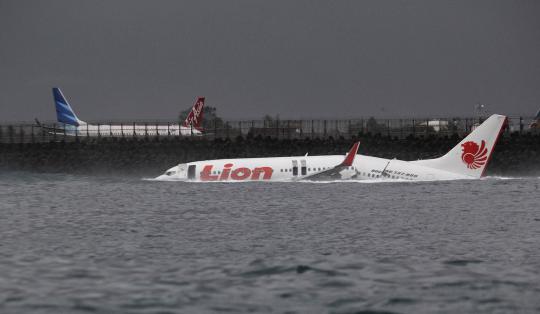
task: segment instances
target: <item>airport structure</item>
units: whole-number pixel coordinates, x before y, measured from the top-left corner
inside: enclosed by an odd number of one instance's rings
[[[262,120],[224,121],[217,119],[203,122],[203,111],[206,97],[198,97],[184,121],[100,121],[88,122],[80,120],[60,88],[54,87],[52,93],[57,117],[56,121],[41,122],[36,118],[34,123],[0,123],[0,143],[25,143],[92,140],[106,138],[132,139],[161,137],[172,138],[198,137],[206,139],[248,137],[258,137],[282,139],[323,138],[351,138],[368,134],[380,135],[395,138],[442,136],[458,136],[463,137],[470,133],[488,117],[460,117],[442,118],[438,117],[424,118],[387,119],[365,118],[338,120],[331,119],[317,120],[283,120],[267,117]],[[539,130],[540,110],[535,117],[508,117],[507,133],[518,132],[535,132]]]
[[[308,139],[347,138],[356,137],[369,134],[401,139],[409,137],[446,137],[456,135],[462,137],[474,130],[485,119],[468,117],[464,118],[455,117],[451,118],[416,118],[392,119],[378,118],[298,120],[249,120],[231,121],[211,120],[206,122],[206,129],[199,129],[187,124],[179,133],[182,124],[178,121],[92,121],[78,127],[75,133],[70,125],[53,121],[48,121],[37,123],[26,122],[18,123],[0,123],[0,143],[42,143],[60,141],[98,141],[105,138],[129,139],[160,138],[187,138],[196,137],[202,140],[207,139],[233,139],[239,137],[258,137],[280,139]],[[518,133],[536,133],[540,131],[536,117],[522,117],[510,116],[505,134]]]

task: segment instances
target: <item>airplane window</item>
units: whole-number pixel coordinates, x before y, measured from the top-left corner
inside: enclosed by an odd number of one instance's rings
[[[321,168],[318,168],[319,171],[321,171]]]
[[[283,172],[283,169],[280,169],[280,172]]]

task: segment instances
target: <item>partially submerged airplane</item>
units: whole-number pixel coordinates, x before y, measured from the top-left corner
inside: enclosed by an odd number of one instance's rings
[[[356,142],[345,157],[340,155],[281,157],[209,160],[180,164],[169,169],[162,175],[155,178],[159,180],[225,181],[283,181],[310,180],[314,181],[351,179],[355,180],[370,179],[431,180],[475,179],[483,176],[497,141],[507,123],[507,117],[500,115],[492,115],[483,123],[446,154],[440,158],[414,161],[405,161],[366,156],[357,154],[360,142]]]
[[[37,125],[52,133],[60,135],[75,136],[144,136],[167,135],[176,136],[180,135],[184,136],[199,135],[203,135],[202,122],[205,97],[198,97],[190,112],[182,124],[155,125],[149,124],[118,124],[114,125],[106,124],[89,124],[79,119],[75,113],[59,88],[53,88],[52,90],[55,103],[58,123],[54,127],[42,125],[36,118]]]

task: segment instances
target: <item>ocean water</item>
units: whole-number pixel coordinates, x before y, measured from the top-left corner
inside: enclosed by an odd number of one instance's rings
[[[157,182],[135,177],[83,176],[11,172],[0,174],[0,313],[435,313],[535,313],[540,311],[540,178],[488,178],[481,180],[432,182],[222,183]]]

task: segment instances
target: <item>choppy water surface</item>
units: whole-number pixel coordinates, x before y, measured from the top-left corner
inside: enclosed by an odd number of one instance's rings
[[[331,313],[461,313],[481,313],[540,312],[540,178],[488,179],[477,181],[356,183],[272,183],[206,184],[146,181],[139,178],[99,177],[20,173],[3,173],[0,177],[0,312],[5,313],[115,313],[210,313],[214,312]]]

